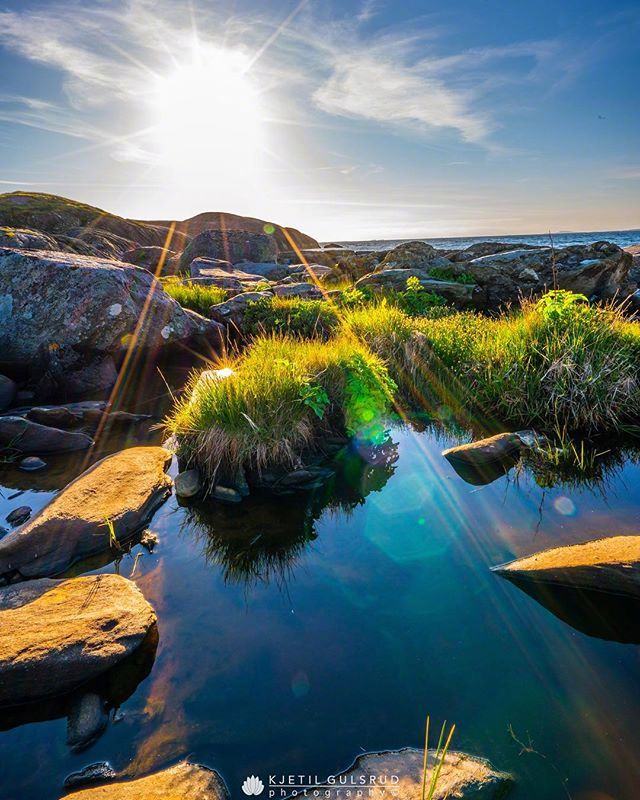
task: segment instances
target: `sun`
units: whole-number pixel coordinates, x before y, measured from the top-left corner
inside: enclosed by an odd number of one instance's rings
[[[152,92],[152,107],[157,120],[154,129],[160,161],[178,170],[196,173],[201,176],[231,172],[243,172],[252,166],[258,156],[262,136],[260,96],[249,75],[250,59],[242,52],[200,44],[187,61],[177,64],[165,75],[156,77]]]

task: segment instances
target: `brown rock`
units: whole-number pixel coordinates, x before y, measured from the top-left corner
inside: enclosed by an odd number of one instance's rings
[[[89,436],[83,433],[67,431],[44,425],[16,416],[5,416],[0,418],[0,447],[6,447],[25,454],[43,454],[66,453],[90,448],[94,442]]]
[[[451,462],[462,462],[475,466],[502,461],[518,454],[522,445],[521,440],[517,433],[502,433],[477,441],[443,450],[442,455]]]
[[[108,783],[101,786],[84,789],[64,797],[73,800],[228,800],[229,795],[221,776],[214,770],[187,762],[182,762],[170,768],[135,780]]]
[[[615,536],[551,549],[493,568],[494,572],[516,583],[542,583],[640,598],[640,536]]]
[[[120,576],[109,574],[62,580],[43,579],[3,588],[0,592],[0,704],[14,704],[63,693],[98,676],[136,650],[156,621],[155,612],[134,584]]]
[[[89,556],[107,551],[113,546],[106,520],[111,522],[118,543],[125,542],[146,526],[157,509],[171,493],[171,479],[164,473],[171,460],[171,453],[160,447],[133,447],[107,457],[95,464],[68,485],[57,497],[26,524],[4,537],[0,543],[0,576],[28,578],[47,577],[62,573],[75,563]]]
[[[335,777],[335,788],[321,788],[321,796],[326,800],[341,800],[352,783],[355,789],[367,786],[365,794],[371,800],[421,800],[422,794],[424,750],[406,748],[401,750],[366,754],[358,757],[350,769]],[[495,771],[487,761],[461,752],[449,751],[444,761],[432,800],[461,800],[490,800],[503,796],[512,780],[508,774]],[[430,749],[429,754],[427,787],[431,776],[434,754]],[[341,777],[346,777],[347,785],[339,782]]]

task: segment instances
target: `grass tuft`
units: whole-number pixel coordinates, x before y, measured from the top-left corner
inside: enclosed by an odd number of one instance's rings
[[[208,286],[193,282],[184,282],[173,277],[162,280],[162,287],[164,291],[176,300],[182,307],[190,309],[202,315],[207,316],[212,305],[224,302],[227,298],[227,291],[215,286]]]

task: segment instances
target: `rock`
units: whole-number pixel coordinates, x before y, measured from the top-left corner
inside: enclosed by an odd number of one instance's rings
[[[247,273],[240,270],[228,271],[215,266],[205,266],[210,260],[198,258],[194,260],[191,265],[191,274],[200,283],[234,291],[241,291],[250,290],[259,284],[264,283],[265,279],[260,276]]]
[[[14,381],[0,373],[0,413],[11,406],[15,399],[17,391],[17,387]]]
[[[496,242],[490,241],[488,242],[478,242],[471,245],[461,251],[454,251],[447,254],[448,258],[457,262],[462,262],[472,260],[484,256],[491,255],[507,251],[513,251],[517,247],[512,243]],[[536,249],[535,245],[518,245],[519,250]]]
[[[234,270],[240,270],[252,275],[260,276],[263,280],[274,281],[280,280],[288,275],[288,270],[287,266],[273,262],[253,262],[247,261],[238,263],[233,265]]]
[[[116,773],[109,762],[103,761],[101,762],[96,762],[85,767],[81,770],[70,774],[65,778],[63,785],[65,789],[73,789],[95,783],[103,782],[111,780],[116,777]]]
[[[11,511],[6,517],[6,521],[10,523],[14,527],[20,525],[28,520],[31,515],[32,511],[31,507],[27,506],[21,506]]]
[[[179,267],[182,272],[189,270],[191,264],[194,259],[200,257],[220,259],[233,263],[243,261],[267,262],[275,260],[278,250],[277,243],[272,235],[261,233],[249,233],[245,231],[234,231],[206,230],[195,236],[185,248],[180,258]]]
[[[401,750],[362,754],[348,770],[335,776],[330,787],[317,790],[325,800],[341,800],[353,785],[353,794],[364,786],[368,787],[365,796],[373,800],[420,800],[423,796],[423,768],[424,750],[406,748]],[[511,775],[496,771],[486,760],[456,751],[448,751],[443,762],[432,800],[443,800],[456,798],[460,800],[491,800],[503,797],[512,782]],[[434,765],[435,753],[429,749],[428,766],[428,781]]]
[[[229,800],[229,794],[222,778],[217,772],[206,767],[189,763],[185,761],[156,773],[132,780],[114,782],[95,787],[80,790],[72,795],[73,800]]]
[[[272,292],[264,291],[258,292],[248,292],[237,295],[222,303],[211,306],[209,313],[212,319],[223,324],[240,329],[241,329],[244,313],[248,304],[264,298],[269,298],[273,296]]]
[[[196,339],[199,338],[204,342],[216,353],[223,351],[226,341],[226,330],[225,326],[218,322],[205,317],[190,309],[184,309],[191,320],[196,331]]]
[[[153,552],[154,548],[158,545],[159,541],[158,535],[153,532],[149,530],[145,530],[140,539],[140,543],[149,553]]]
[[[588,298],[604,300],[617,296],[621,299],[632,294],[636,287],[628,277],[633,258],[614,244],[606,242],[597,242],[592,244],[569,247],[553,251],[551,247],[535,248],[522,247],[476,258],[460,265],[466,273],[471,274],[484,291],[486,308],[490,310],[497,310],[511,303],[518,303],[522,297],[536,297],[555,286],[584,295]]]
[[[438,251],[433,246],[421,241],[415,241],[401,244],[389,251],[380,263],[380,268],[385,270],[392,269],[425,269],[430,261],[438,256]]]
[[[19,464],[19,468],[23,471],[30,472],[37,471],[46,468],[47,465],[45,461],[35,456],[29,456],[22,459]]]
[[[189,274],[192,279],[199,279],[203,277],[203,272],[215,271],[224,272],[228,276],[233,270],[233,265],[228,261],[223,259],[204,257],[197,257],[192,260],[189,266]]]
[[[273,287],[273,293],[279,297],[292,297],[304,299],[322,299],[323,295],[320,289],[316,285],[306,282],[304,283],[294,283],[286,285],[277,285]]]
[[[133,583],[114,573],[63,580],[42,579],[4,587],[0,592],[0,705],[40,700],[46,697],[67,692],[102,674],[134,652],[143,642],[157,620],[153,609]]]
[[[28,410],[25,415],[26,419],[45,425],[66,429],[81,426],[95,429],[101,424],[106,424],[110,427],[136,424],[151,419],[151,414],[137,414],[119,410],[115,411],[108,411],[108,404],[103,401],[84,401],[62,405],[35,406]]]
[[[37,231],[5,227],[0,226],[0,248],[9,248],[29,250],[54,250],[58,249],[56,242],[53,238]]]
[[[8,534],[9,532],[7,529],[2,526],[0,526],[0,539]]]
[[[242,496],[240,492],[234,488],[218,485],[214,489],[211,496],[215,499],[223,502],[232,503],[238,503],[242,501]]]
[[[518,584],[548,584],[640,598],[640,536],[615,536],[593,540],[580,544],[554,548],[493,568],[494,572]]]
[[[494,436],[466,444],[457,446],[445,450],[441,453],[450,463],[459,462],[475,467],[481,467],[485,465],[510,459],[518,456],[523,443],[517,433],[501,433]]]
[[[321,280],[333,274],[335,269],[331,267],[319,264],[294,264],[289,266],[289,274],[295,277],[306,279],[312,276],[317,280]]]
[[[180,497],[187,498],[195,496],[200,490],[201,486],[200,475],[198,469],[191,469],[186,471],[179,473],[174,480],[176,495]]]
[[[374,290],[384,291],[385,290],[402,291],[406,290],[408,277],[417,277],[424,290],[444,297],[447,302],[459,309],[465,309],[481,305],[480,292],[477,286],[450,281],[442,281],[431,278],[425,270],[393,268],[371,273],[359,279],[356,283],[356,288],[363,288],[368,287]]]
[[[38,371],[46,370],[49,361],[52,378],[63,386],[74,378],[75,371],[86,381],[81,372],[87,365],[98,374],[105,363],[112,366],[107,374],[101,376],[102,383],[116,380],[113,359],[121,358],[130,347],[155,353],[167,346],[188,343],[194,332],[192,321],[175,300],[167,295],[148,271],[124,263],[63,253],[30,252],[2,249],[0,253],[0,349],[4,363],[28,367],[39,358]]]
[[[82,559],[107,551],[113,546],[106,520],[111,522],[118,543],[122,544],[144,529],[155,512],[170,494],[172,481],[164,472],[171,461],[171,453],[160,447],[133,447],[102,459],[76,478],[26,525],[10,534],[0,542],[0,575],[22,578],[33,578],[60,574]]]
[[[95,742],[107,728],[109,718],[105,710],[103,699],[92,691],[81,695],[70,707],[67,719],[67,743],[73,752],[79,752],[85,749]]]
[[[172,274],[173,270],[176,253],[161,246],[141,246],[127,249],[121,257],[122,261],[144,268],[157,276]]]
[[[355,255],[355,251],[344,249],[346,248],[308,248],[297,250],[285,250],[280,252],[278,258],[279,262],[286,264],[296,264],[300,263],[302,258],[306,262],[332,267]]]
[[[12,416],[0,417],[0,446],[26,454],[55,454],[78,451],[87,449],[94,444],[93,439],[84,433],[67,431],[42,425],[20,417]]]

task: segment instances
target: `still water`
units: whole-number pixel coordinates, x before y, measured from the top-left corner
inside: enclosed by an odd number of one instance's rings
[[[160,640],[152,669],[123,703],[105,734],[88,751],[73,755],[65,745],[65,718],[35,721],[0,719],[0,796],[5,800],[52,800],[62,796],[64,776],[93,762],[107,759],[115,769],[142,775],[185,757],[219,769],[236,799],[246,775],[309,774],[323,777],[348,766],[361,751],[421,745],[425,715],[457,723],[453,747],[486,757],[516,777],[513,800],[636,800],[640,795],[640,647],[592,636],[563,621],[525,593],[490,572],[491,566],[541,549],[605,535],[638,533],[640,465],[624,457],[603,483],[542,488],[530,472],[510,472],[484,487],[466,483],[439,454],[457,440],[434,426],[392,426],[388,444],[376,452],[352,446],[338,457],[335,482],[312,495],[252,496],[240,505],[183,509],[173,496],[152,521],[161,543],[151,555],[138,546],[117,567],[127,577],[140,553],[133,578],[157,611]],[[18,505],[42,506],[68,476],[62,472],[14,499],[17,472],[2,472],[1,518]]]

